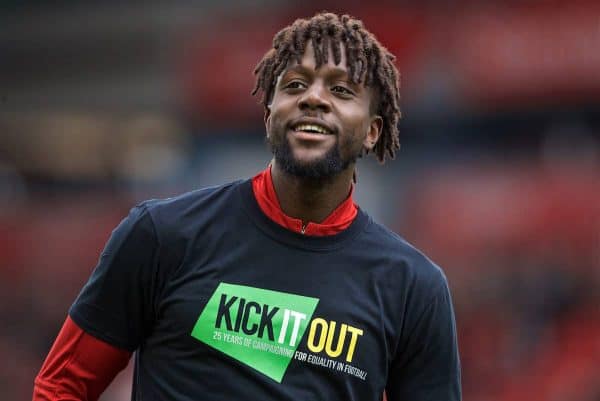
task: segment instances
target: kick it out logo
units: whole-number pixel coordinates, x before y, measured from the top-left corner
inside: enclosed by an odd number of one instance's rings
[[[255,369],[280,383],[293,357],[302,362],[322,366],[349,374],[364,380],[367,373],[351,365],[356,347],[363,333],[362,329],[319,318],[311,319],[320,299],[245,286],[221,283],[212,295],[193,328],[191,335],[206,344]],[[308,327],[307,347],[311,354],[297,351],[298,345]]]

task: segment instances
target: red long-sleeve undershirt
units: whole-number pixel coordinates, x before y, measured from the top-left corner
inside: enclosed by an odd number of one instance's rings
[[[33,401],[65,401],[96,400],[120,371],[125,368],[131,355],[129,351],[122,350],[97,339],[86,333],[73,322],[68,316],[35,381]]]
[[[71,318],[67,317],[34,383],[33,401],[95,401],[119,372],[125,368],[131,356],[131,352],[117,348],[88,334],[75,324]],[[267,216],[280,225],[295,232],[302,232],[304,222],[286,215],[281,208],[273,185],[270,166],[253,178],[252,183],[254,195],[260,208]],[[321,236],[336,234],[349,226],[357,215],[358,210],[352,199],[352,190],[346,200],[341,204],[321,223],[308,223],[304,228],[304,235]]]

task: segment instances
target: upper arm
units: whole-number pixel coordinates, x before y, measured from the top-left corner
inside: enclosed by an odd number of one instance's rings
[[[144,205],[132,210],[113,232],[100,257],[98,263],[91,276],[68,313],[74,321],[88,333],[112,345],[132,351],[136,349],[153,324],[155,313],[159,244],[151,215]]]
[[[396,356],[390,368],[386,389],[387,396],[389,401],[457,401],[461,400],[460,367],[455,320],[451,297],[446,280],[420,314],[415,316],[401,342],[396,352]]]

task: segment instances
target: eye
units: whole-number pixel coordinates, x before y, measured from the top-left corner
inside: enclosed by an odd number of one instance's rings
[[[343,95],[350,96],[354,95],[354,93],[349,89],[345,87],[340,85],[337,85],[331,88],[332,92]]]
[[[285,85],[285,89],[298,89],[305,88],[306,86],[303,82],[296,80],[295,80]]]

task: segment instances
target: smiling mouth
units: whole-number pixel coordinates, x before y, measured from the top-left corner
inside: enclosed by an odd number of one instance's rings
[[[294,132],[303,132],[317,134],[326,135],[330,135],[331,131],[327,128],[323,126],[316,124],[310,124],[302,123],[296,125],[292,128]]]

